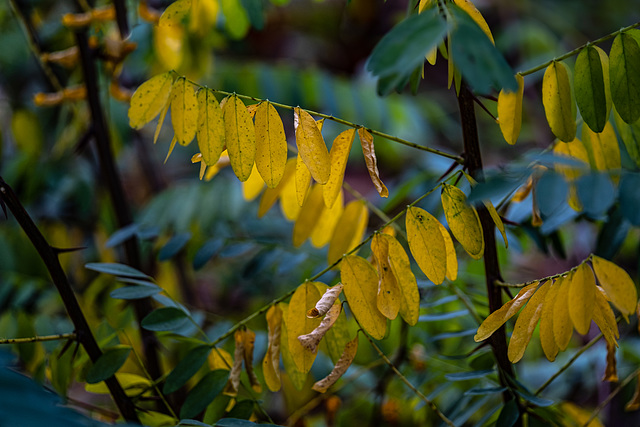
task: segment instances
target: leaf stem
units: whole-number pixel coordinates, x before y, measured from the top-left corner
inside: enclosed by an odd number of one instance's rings
[[[76,340],[77,337],[75,333],[66,333],[64,334],[60,334],[44,336],[38,336],[22,338],[0,339],[0,344],[19,344],[50,341],[63,340],[68,339],[72,340]]]
[[[638,368],[628,376],[621,382],[617,386],[594,410],[589,418],[583,425],[583,427],[586,427],[590,425],[591,421],[595,419],[599,412],[606,407],[615,396],[628,384],[632,381],[632,379],[640,374],[640,368]]]

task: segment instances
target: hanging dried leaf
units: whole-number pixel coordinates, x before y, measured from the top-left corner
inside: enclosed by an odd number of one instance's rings
[[[340,302],[336,302],[329,310],[318,326],[314,330],[307,334],[298,336],[298,340],[305,349],[313,353],[317,353],[318,345],[324,336],[337,320],[341,312],[342,306]]]
[[[316,391],[322,393],[326,392],[347,370],[353,361],[357,352],[358,344],[358,338],[357,336],[347,344],[341,357],[329,375],[321,380],[315,383],[312,388]]]
[[[339,295],[342,291],[344,286],[340,282],[338,284],[326,290],[326,291],[318,301],[313,309],[309,310],[307,313],[307,318],[317,318],[325,315],[333,306]]]
[[[616,351],[616,346],[612,344],[607,341],[606,345],[607,351],[605,372],[602,381],[613,382],[617,382],[618,378],[615,353]]]
[[[275,392],[281,388],[280,371],[280,349],[282,322],[283,313],[278,305],[272,305],[266,313],[266,317],[268,328],[268,344],[266,353],[263,360],[263,373],[266,385],[270,391]]]
[[[224,394],[234,397],[238,394],[242,364],[244,358],[245,330],[236,330],[234,334],[235,347],[234,356],[234,362],[229,375],[229,378],[224,390]]]
[[[253,390],[257,393],[260,393],[262,389],[254,370],[253,365],[253,356],[255,344],[255,332],[248,329],[244,332],[243,355],[245,367],[248,377]]]
[[[355,135],[355,129],[348,129],[339,134],[334,140],[331,149],[330,153],[331,171],[329,179],[324,186],[324,199],[326,207],[332,207],[342,190],[343,181],[349,155]]]
[[[377,158],[375,152],[373,136],[364,128],[358,128],[358,132],[368,172],[375,187],[381,197],[388,197],[389,193],[387,188],[381,180],[377,164]]]

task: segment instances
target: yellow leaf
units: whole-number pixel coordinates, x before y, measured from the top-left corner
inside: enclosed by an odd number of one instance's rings
[[[617,339],[619,338],[619,334],[616,319],[610,305],[607,301],[604,292],[599,286],[595,296],[595,305],[593,315],[593,320],[603,334],[607,342],[617,345]]]
[[[589,156],[584,144],[578,139],[576,138],[571,141],[566,143],[559,142],[554,145],[553,152],[555,155],[568,157],[573,160],[577,160],[584,163],[584,168],[589,168]],[[580,169],[573,166],[557,164],[554,166],[559,172],[566,176],[568,180],[573,180],[581,175]]]
[[[408,256],[401,244],[393,236],[386,234],[379,234],[378,237],[386,241],[388,246],[388,253],[390,265],[400,290],[400,301],[399,314],[407,323],[413,326],[417,323],[419,315],[420,301],[420,296],[416,279],[411,269],[410,261]]]
[[[307,378],[308,374],[298,369],[293,359],[289,346],[288,320],[289,304],[283,303],[278,304],[282,311],[282,320],[283,320],[281,332],[282,333],[281,340],[281,349],[282,359],[286,375],[282,378],[284,386],[286,391],[286,383],[285,379],[288,377],[293,385],[298,390],[302,390]]]
[[[341,192],[346,168],[349,155],[355,135],[355,129],[348,129],[339,134],[334,140],[331,148],[330,155],[331,170],[329,179],[324,187],[324,199],[326,207],[332,207],[336,199]]]
[[[297,161],[293,157],[293,167],[294,171],[288,179],[284,179],[280,182],[283,184],[280,194],[280,204],[283,215],[290,221],[295,221],[299,214],[301,207],[298,203],[297,195],[296,182]],[[287,163],[287,168],[289,167]],[[285,171],[286,176],[287,171]]]
[[[568,301],[571,279],[570,277],[572,273],[569,273],[569,275],[564,277],[560,277],[556,279],[555,284],[558,288],[553,314],[553,330],[556,343],[561,351],[564,351],[567,347],[571,338],[573,330],[573,324],[569,312],[569,306]]]
[[[545,297],[542,310],[539,330],[541,345],[545,355],[549,361],[554,361],[559,351],[559,349],[555,341],[553,330],[553,321],[554,303],[559,287],[557,283],[551,283],[548,291]]]
[[[454,0],[454,3],[466,12],[478,25],[491,41],[494,45],[495,44],[494,40],[488,25],[482,15],[471,1],[467,0]]]
[[[356,336],[353,340],[348,342],[346,345],[343,353],[331,372],[328,376],[317,382],[312,386],[313,390],[323,393],[337,381],[347,370],[353,361],[357,352],[358,344],[358,337]]]
[[[225,140],[232,168],[234,172],[240,181],[246,181],[251,173],[255,159],[256,147],[256,139],[254,126],[250,116],[242,100],[235,95],[232,95],[223,106],[223,112],[225,131]]]
[[[345,254],[357,246],[361,241],[368,222],[368,211],[365,202],[358,200],[354,200],[346,206],[335,227],[331,238],[328,253],[328,262],[330,266],[337,261]]]
[[[574,404],[570,402],[563,402],[560,407],[561,409],[561,413],[565,415],[574,425],[589,427],[604,427],[604,425],[596,418],[590,422],[585,426],[585,424],[590,418],[592,413],[591,409],[583,409]]]
[[[358,133],[368,172],[375,187],[381,197],[388,197],[389,193],[387,188],[381,180],[377,164],[377,159],[375,152],[373,136],[364,128],[358,128]]]
[[[219,159],[221,154],[224,150],[225,144],[225,136],[222,110],[212,91],[206,88],[204,88],[197,92],[198,108],[198,122],[196,134],[199,148],[205,163],[209,166],[214,165]]]
[[[321,184],[326,184],[329,179],[331,168],[329,153],[320,131],[315,121],[308,112],[297,107],[293,111],[298,120],[298,125],[295,132],[298,151],[304,163],[308,168],[315,181]]]
[[[168,72],[153,77],[140,85],[132,96],[128,113],[130,126],[135,129],[139,129],[152,120],[165,109],[168,102],[172,87],[173,81],[172,74]]]
[[[295,182],[296,194],[296,199],[299,206],[303,205],[307,195],[311,182],[311,174],[309,170],[302,160],[299,153],[298,154],[296,164]]]
[[[512,363],[516,363],[522,358],[539,320],[542,313],[545,297],[550,287],[550,280],[541,285],[530,299],[527,304],[519,315],[509,342],[508,351],[508,358]]]
[[[337,199],[330,208],[325,207],[322,215],[319,219],[310,237],[312,245],[317,248],[321,248],[330,242],[331,237],[338,222],[344,210],[343,197],[342,191],[340,191]]]
[[[317,184],[313,186],[311,191],[305,202],[301,208],[293,228],[293,243],[294,247],[300,247],[309,237],[312,233],[318,222],[324,213],[323,190],[321,185]]]
[[[168,152],[164,161],[164,164],[166,164],[175,147],[177,140],[175,134],[170,144],[170,146]]]
[[[290,158],[285,165],[285,171],[283,177],[279,183],[275,188],[267,188],[263,194],[262,198],[261,198],[258,210],[258,217],[264,216],[277,200],[286,184],[293,179],[296,168],[296,158]]]
[[[179,420],[169,415],[164,414],[156,411],[144,410],[146,411],[139,411],[138,414],[140,422],[144,425],[150,427],[154,427],[171,426],[176,424]]]
[[[260,174],[269,188],[275,188],[283,177],[287,160],[287,142],[282,121],[277,111],[268,100],[259,104],[255,113],[256,153],[256,164]]]
[[[433,2],[433,0],[420,0],[418,9],[419,13],[421,13],[427,8],[431,6]]]
[[[600,284],[615,307],[618,308],[624,317],[628,320],[627,316],[634,313],[638,300],[637,291],[633,281],[626,271],[609,261],[597,256],[592,256],[592,262],[595,273]]]
[[[588,126],[583,126],[582,139],[585,147],[591,158],[591,162],[595,169],[603,171],[612,170],[619,170],[621,167],[621,157],[617,137],[611,122],[607,121],[602,132],[598,133],[593,132]]]
[[[251,173],[249,177],[246,181],[242,183],[243,189],[243,195],[246,201],[250,201],[256,198],[260,193],[264,187],[264,182],[257,169],[254,163]]]
[[[538,282],[536,281],[520,290],[520,292],[510,301],[506,303],[499,309],[490,314],[482,323],[479,327],[473,339],[477,342],[483,341],[489,337],[520,310],[534,294],[538,286]]]
[[[306,313],[322,297],[313,282],[306,282],[299,286],[291,298],[289,305],[286,324],[287,323],[288,345],[291,356],[298,370],[303,373],[309,372],[317,354],[307,351],[298,340],[297,337],[312,332],[320,323],[320,319],[307,318]]]
[[[185,52],[184,45],[185,32],[182,24],[187,18],[190,10],[191,0],[178,0],[167,7],[161,16],[157,25],[154,29],[154,49],[160,63],[167,69],[177,69],[183,62]]]
[[[576,330],[583,335],[587,334],[590,328],[595,302],[596,285],[593,273],[591,269],[586,263],[582,263],[573,274],[571,277],[568,299],[569,305],[569,313]]]
[[[392,237],[376,233],[371,241],[371,250],[376,261],[379,281],[378,282],[377,305],[379,311],[386,317],[392,320],[396,318],[400,307],[401,297],[400,289],[389,258],[389,243],[387,239]]]
[[[407,238],[411,252],[418,265],[427,277],[430,280],[437,285],[443,283],[446,273],[446,268],[447,254],[444,239],[440,227],[439,221],[425,210],[415,207],[411,207],[407,210],[406,217],[406,222]]]
[[[440,230],[444,240],[446,253],[446,276],[450,281],[455,281],[457,277],[458,267],[456,252],[454,247],[453,242],[448,230],[439,222],[438,222]]]
[[[454,186],[444,184],[442,190],[441,196],[444,212],[450,229],[452,233],[471,257],[475,259],[479,259],[483,256],[484,250],[484,241],[482,229],[478,215],[475,209],[467,204],[465,195],[461,190]]]
[[[171,120],[177,142],[184,146],[189,145],[195,136],[198,125],[198,102],[193,85],[184,78],[179,78],[173,86],[171,96]]]
[[[138,395],[142,391],[152,386],[151,381],[148,379],[139,375],[130,373],[116,373],[115,376],[128,396]],[[85,390],[90,393],[99,394],[110,394],[109,390],[105,382],[104,381],[94,384],[85,383]]]
[[[206,181],[210,181],[219,171],[226,167],[230,165],[229,158],[226,150],[224,150],[220,157],[220,158],[216,164],[208,168],[204,178]]]
[[[522,106],[524,86],[524,80],[521,74],[516,74],[516,80],[518,83],[518,90],[515,92],[506,92],[503,88],[499,93],[497,106],[498,110],[498,122],[502,133],[507,143],[514,145],[518,139],[521,128],[522,118]]]
[[[212,31],[212,28],[216,22],[217,16],[220,8],[217,0],[192,0],[192,8],[189,23],[189,31],[198,34],[199,36],[203,36],[207,35],[209,31]]]
[[[486,200],[482,202],[489,213],[496,227],[497,227],[501,234],[505,243],[505,247],[508,248],[508,242],[505,227],[503,222],[501,218],[493,204],[490,200]],[[464,173],[465,179],[466,177],[472,187],[476,185],[477,181],[472,177],[466,173]]]
[[[167,113],[169,109],[170,103],[166,102],[161,112],[157,123],[155,133],[154,131],[154,136],[153,143],[156,144],[161,130]]]
[[[378,276],[374,267],[364,258],[353,255],[349,255],[342,260],[341,265],[341,281],[344,286],[343,292],[349,304],[349,307],[363,329],[367,332],[374,338],[379,340],[385,338],[387,327],[387,320],[377,307]]]
[[[266,317],[268,328],[268,346],[263,361],[263,373],[266,384],[270,391],[275,392],[279,390],[281,386],[280,375],[280,349],[282,322],[283,313],[278,305],[272,305],[266,313]]]
[[[570,80],[568,67],[563,62],[553,62],[546,70],[543,78],[542,95],[546,118],[553,133],[560,141],[569,142],[575,138],[576,132],[576,110]]]

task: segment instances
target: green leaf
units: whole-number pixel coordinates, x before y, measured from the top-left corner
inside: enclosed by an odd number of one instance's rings
[[[250,400],[243,400],[238,402],[237,402],[228,414],[229,419],[234,419],[238,421],[246,421],[252,416],[253,410],[254,402]]]
[[[177,390],[189,380],[201,367],[206,361],[212,347],[206,345],[198,346],[189,351],[186,356],[182,359],[180,361],[168,376],[163,387],[163,394],[169,394]]]
[[[502,409],[498,418],[496,422],[496,427],[512,427],[516,422],[520,416],[518,406],[514,398],[507,402]]]
[[[544,407],[550,406],[554,404],[553,400],[541,398],[534,395],[526,391],[522,390],[516,390],[516,393],[520,396],[525,400],[535,405],[535,406]]]
[[[581,51],[576,60],[574,71],[574,87],[576,102],[580,110],[581,115],[586,123],[592,131],[598,133],[602,131],[608,119],[611,107],[608,59],[604,51],[596,46],[588,46]]]
[[[158,254],[158,261],[164,261],[170,259],[176,255],[184,248],[191,238],[191,233],[187,233],[189,232],[175,235],[161,248]]]
[[[220,4],[224,15],[225,28],[230,37],[237,40],[243,38],[248,32],[250,24],[249,17],[246,10],[242,6],[240,0],[221,0]]]
[[[463,394],[466,395],[488,395],[492,394],[501,393],[508,389],[505,387],[493,387],[489,388],[473,388],[468,390]]]
[[[127,277],[147,279],[151,279],[152,278],[145,274],[140,271],[129,266],[123,264],[113,263],[85,263],[85,268],[102,273],[114,275]]]
[[[465,80],[475,91],[484,94],[489,94],[494,89],[499,90],[504,89],[513,92],[518,91],[518,85],[513,71],[504,58],[484,32],[470,16],[456,5],[447,2],[447,6],[453,17],[454,27],[451,32],[451,48],[450,57]]]
[[[374,49],[367,63],[367,69],[379,78],[378,91],[381,95],[389,94],[394,88],[403,87],[408,82],[413,71],[424,62],[426,54],[442,41],[447,32],[448,25],[439,15],[437,8],[430,8],[419,14],[412,15],[396,26],[381,39]]]
[[[112,234],[106,242],[105,245],[106,248],[111,248],[119,245],[123,243],[136,235],[139,225],[135,223],[133,223],[118,230]]]
[[[242,5],[246,11],[250,22],[253,27],[258,30],[262,30],[264,27],[264,17],[263,2],[260,0],[241,0]]]
[[[610,76],[611,94],[612,100],[620,117],[627,123],[631,124],[637,121],[640,117],[640,48],[635,38],[629,34],[621,33],[615,38],[610,51]]]
[[[180,418],[191,418],[197,415],[205,409],[214,398],[222,392],[228,380],[229,371],[225,370],[216,370],[210,372],[204,376],[188,394],[180,411]]]
[[[110,293],[110,297],[116,299],[132,300],[145,298],[156,294],[162,292],[162,288],[154,284],[151,283],[143,285],[125,286],[115,290]]]
[[[105,350],[95,363],[89,369],[86,376],[86,382],[90,384],[95,384],[105,380],[114,375],[127,359],[132,348],[128,346],[116,346]]]
[[[474,371],[446,374],[445,378],[450,381],[462,381],[474,379],[482,378],[486,376],[495,372],[492,368],[487,370]]]
[[[203,422],[191,419],[183,419],[179,422],[178,426],[189,426],[208,427],[212,427],[210,426],[212,425],[203,423]]]
[[[188,315],[181,309],[173,307],[164,307],[154,310],[141,320],[141,326],[147,330],[158,331],[170,331],[184,326],[188,320]]]
[[[630,124],[625,123],[614,108],[613,113],[614,119],[619,135],[623,142],[630,159],[635,162],[636,166],[640,167],[640,123],[637,122],[630,125]]]

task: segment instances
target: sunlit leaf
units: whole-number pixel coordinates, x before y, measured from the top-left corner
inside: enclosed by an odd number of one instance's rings
[[[287,142],[282,121],[277,111],[270,102],[266,101],[259,104],[256,111],[255,116],[256,151],[255,160],[257,168],[265,182],[269,188],[275,188],[283,177],[287,158]]]
[[[537,290],[529,300],[524,308],[519,315],[509,342],[508,351],[509,360],[513,363],[518,362],[523,356],[527,346],[533,334],[535,328],[539,320],[543,310],[543,304],[546,295],[550,287],[551,282],[546,280]]]
[[[331,172],[328,180],[324,187],[323,194],[326,207],[333,207],[336,200],[341,193],[344,176],[345,171],[349,155],[355,135],[355,129],[352,128],[344,131],[337,136],[334,140],[330,152]]]
[[[368,172],[375,187],[381,197],[388,197],[389,193],[387,188],[381,180],[377,165],[377,158],[375,152],[373,135],[369,131],[364,128],[358,128],[358,133]]]
[[[171,93],[171,120],[176,141],[183,146],[189,145],[196,135],[198,124],[198,100],[194,91],[194,86],[184,78],[179,78],[173,85]]]
[[[447,252],[439,221],[434,217],[423,209],[415,207],[411,207],[407,210],[406,217],[406,222],[407,238],[411,252],[419,267],[429,279],[436,284],[441,284],[444,280],[446,273]]]
[[[611,96],[613,102],[620,117],[627,123],[631,124],[637,121],[640,116],[640,47],[637,40],[631,35],[626,33],[621,33],[616,36],[611,47],[610,56],[610,74]]]
[[[304,163],[308,167],[312,177],[317,182],[321,184],[326,184],[329,179],[331,171],[331,165],[329,153],[316,122],[307,111],[297,108],[294,111],[298,118],[298,125],[295,132],[298,152]]]
[[[140,85],[134,93],[131,99],[128,113],[130,126],[136,129],[139,129],[152,120],[165,109],[169,99],[173,82],[172,73],[168,72],[153,77]]]
[[[350,251],[358,245],[362,240],[368,221],[368,210],[364,201],[354,200],[346,206],[335,227],[330,243],[328,253],[328,262],[330,265],[339,260],[342,256]]]
[[[570,277],[569,300],[569,312],[572,322],[579,333],[584,335],[589,331],[595,303],[596,284],[592,270],[586,263],[582,263]]]
[[[498,123],[503,136],[507,142],[512,145],[515,144],[519,136],[522,122],[522,104],[524,88],[524,78],[518,73],[515,77],[518,84],[518,89],[512,92],[502,89],[499,94],[497,106],[498,110]]]
[[[444,184],[442,190],[441,197],[445,215],[450,229],[452,233],[471,257],[475,259],[480,259],[484,253],[484,239],[482,229],[478,215],[475,209],[467,204],[466,196],[461,190],[454,186]]]
[[[246,181],[250,175],[253,168],[256,151],[256,136],[253,122],[242,100],[235,95],[232,95],[223,106],[223,115],[225,131],[225,139],[231,165],[234,172],[240,181]]]
[[[626,317],[634,313],[638,302],[637,291],[634,282],[625,270],[613,263],[597,256],[593,256],[592,261],[593,267],[599,283],[602,287],[613,304]]]
[[[585,122],[593,132],[601,132],[608,121],[609,114],[611,109],[611,99],[609,77],[609,60],[605,52],[597,46],[589,45],[583,49],[577,57],[574,69],[575,74],[574,79],[576,103]]]
[[[198,125],[196,134],[199,148],[205,163],[209,166],[215,165],[224,149],[225,145],[225,131],[222,110],[213,92],[207,88],[203,88],[197,93],[198,107]]]
[[[560,140],[566,142],[570,142],[575,138],[576,132],[576,124],[575,120],[576,114],[575,107],[569,75],[568,67],[563,62],[553,62],[546,70],[543,78],[542,97],[546,118],[553,134]]]
[[[299,371],[303,373],[309,372],[317,354],[311,352],[304,348],[297,338],[298,336],[310,333],[320,324],[320,319],[310,318],[306,316],[307,311],[312,308],[321,297],[320,293],[313,282],[307,282],[300,285],[292,297],[289,304],[286,324],[288,339],[288,348],[294,363]]]

